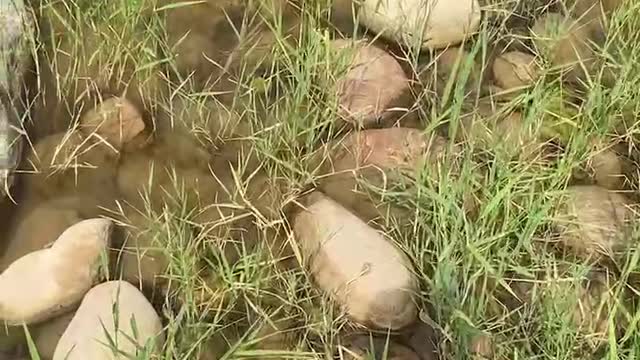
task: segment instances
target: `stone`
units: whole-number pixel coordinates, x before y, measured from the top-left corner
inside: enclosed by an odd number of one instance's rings
[[[381,360],[385,359],[392,360],[421,360],[421,358],[411,349],[393,340],[378,336],[357,335],[348,337],[344,342],[343,346],[339,350],[339,359],[357,360],[370,359]]]
[[[478,0],[363,0],[360,9],[360,23],[372,31],[381,35],[402,45],[411,47],[418,45],[424,49],[438,49],[457,44],[466,39],[478,29],[481,19],[481,10]]]
[[[622,190],[625,181],[625,177],[623,167],[623,162],[620,156],[612,149],[605,144],[593,141],[593,144],[591,153],[587,161],[587,168],[596,185],[597,185],[610,190]]]
[[[87,136],[96,136],[100,139],[119,149],[125,144],[131,141],[137,136],[144,131],[145,125],[140,112],[131,102],[123,98],[113,97],[105,100],[98,104],[82,116],[80,120],[80,130]]]
[[[512,51],[501,55],[496,58],[493,65],[493,72],[494,78],[498,86],[505,90],[511,90],[526,87],[534,84],[540,75],[540,69],[535,56],[517,51]]]
[[[165,283],[166,278],[163,278],[169,265],[169,260],[167,257],[167,250],[163,248],[162,239],[154,237],[155,227],[162,223],[162,220],[154,218],[152,215],[146,216],[137,212],[129,211],[123,220],[125,224],[123,228],[124,236],[124,242],[114,255],[118,262],[118,271],[116,271],[116,276],[141,288],[150,289],[161,289]]]
[[[582,258],[592,260],[601,260],[605,258],[613,258],[629,246],[629,223],[635,217],[629,201],[622,195],[598,186],[584,186],[573,186],[568,188],[566,196],[563,200],[557,214],[554,218],[554,226],[560,235],[560,243]]]
[[[441,98],[449,95],[444,92],[448,90],[449,81],[454,80],[456,87],[464,87],[466,95],[472,94],[478,91],[482,83],[482,69],[469,52],[462,48],[454,47],[450,47],[435,56],[437,81],[436,86],[436,92]],[[470,69],[467,78],[463,79],[461,75],[469,62]],[[455,92],[455,88],[450,90]]]
[[[338,90],[338,115],[346,122],[357,127],[369,128],[387,122],[395,116],[409,111],[406,107],[411,106],[405,98],[409,98],[410,85],[409,80],[397,60],[385,51],[375,46],[361,42],[339,39],[332,42],[332,46],[347,56],[347,70],[338,80],[336,85]]]
[[[30,202],[37,203],[59,197],[66,196],[90,197],[97,200],[99,205],[107,206],[111,204],[117,192],[115,180],[117,166],[120,156],[118,151],[109,145],[95,139],[86,138],[79,132],[71,132],[54,134],[40,139],[28,154],[26,161],[28,165],[24,175],[25,197]]]
[[[474,359],[492,359],[494,352],[494,347],[492,339],[489,335],[484,333],[479,334],[475,335],[471,339],[470,352]]]
[[[404,175],[413,176],[424,163],[436,172],[439,163],[449,160],[451,164],[455,164],[455,154],[449,156],[447,150],[447,140],[437,135],[424,134],[421,130],[402,128],[391,128],[389,129],[373,129],[350,134],[346,138],[329,144],[322,153],[323,161],[320,167],[322,176],[318,186],[321,191],[366,221],[370,221],[391,215],[399,219],[407,215],[402,207],[386,205],[385,190],[404,183]]]
[[[10,325],[30,324],[46,320],[65,312],[78,303],[99,277],[102,266],[107,264],[103,261],[109,244],[112,227],[112,222],[105,219],[88,219],[75,224],[63,232],[50,248],[36,251],[23,256],[11,264],[0,276],[0,319]]]
[[[76,209],[61,207],[55,202],[51,201],[42,204],[32,209],[20,219],[15,229],[10,232],[10,239],[0,261],[0,272],[5,269],[16,260],[32,252],[42,249],[51,244],[69,227],[81,221],[80,213]]]
[[[567,79],[572,82],[577,82],[586,75],[585,68],[587,73],[591,72],[596,64],[596,58],[595,53],[590,45],[590,41],[589,28],[581,24],[571,17],[566,17],[557,13],[549,13],[536,20],[531,30],[534,43],[536,48],[540,55],[546,58],[554,68],[566,75]]]
[[[300,246],[304,262],[320,289],[331,295],[353,321],[366,326],[385,329],[400,329],[415,321],[417,313],[414,297],[417,291],[417,282],[411,269],[411,265],[406,255],[381,234],[372,228],[339,204],[319,192],[315,192],[308,196],[308,205],[294,217],[293,224],[294,234]]]
[[[66,330],[75,315],[75,311],[73,311],[34,326],[30,330],[30,334],[33,340],[39,355],[43,359],[52,359],[54,355],[55,350],[60,339]]]
[[[153,347],[149,351],[161,348],[164,337],[161,320],[152,306],[142,293],[132,285],[123,281],[110,281],[94,287],[85,296],[72,320],[60,339],[54,354],[53,360],[78,360],[82,359],[105,360],[119,359],[125,354],[130,357],[136,357],[138,348],[144,346]],[[112,349],[109,344],[115,344],[116,349]]]
[[[46,247],[51,244],[70,226],[84,219],[100,217],[108,211],[97,206],[98,201],[90,197],[61,196],[43,202],[23,201],[15,210],[15,214],[9,219],[5,234],[6,238],[4,252],[0,259],[0,272],[17,259],[29,253]]]

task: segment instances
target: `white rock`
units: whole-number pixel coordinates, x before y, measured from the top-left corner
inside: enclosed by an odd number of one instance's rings
[[[28,324],[46,320],[64,312],[78,303],[94,283],[99,273],[102,256],[107,250],[113,222],[105,219],[88,219],[80,222],[70,227],[62,233],[50,248],[29,253],[12,263],[0,276],[0,320],[12,325]]]
[[[442,48],[459,43],[476,31],[479,26],[481,18],[481,12],[478,0],[363,0],[360,11],[360,20],[361,24],[389,39],[404,45],[411,46],[419,42],[422,48],[431,49]]]
[[[156,340],[155,345],[161,345],[163,338],[161,320],[152,306],[140,291],[126,281],[111,281],[97,286],[91,289],[84,298],[74,317],[59,341],[54,355],[53,360],[100,360],[134,358],[139,347],[144,346],[150,341]],[[117,349],[121,354],[126,352],[130,357],[114,354],[110,346],[113,343],[117,344]]]
[[[302,254],[313,277],[321,289],[330,294],[341,304],[351,319],[364,325],[385,328],[398,329],[410,324],[415,320],[417,312],[413,297],[417,290],[417,282],[410,268],[410,263],[404,254],[378,232],[340,205],[321,193],[317,192],[309,196],[310,204],[294,218],[294,230],[297,239],[300,243]]]

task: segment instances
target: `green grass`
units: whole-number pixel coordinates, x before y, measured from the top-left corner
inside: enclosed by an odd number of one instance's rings
[[[241,157],[229,167],[221,167],[211,176],[223,178],[220,198],[213,210],[223,214],[204,224],[197,221],[208,199],[194,199],[189,188],[176,176],[161,208],[149,204],[134,210],[123,203],[108,213],[126,225],[129,211],[135,211],[152,223],[146,230],[157,252],[168,260],[168,269],[162,277],[168,291],[153,291],[153,301],[164,321],[166,339],[159,354],[142,354],[137,359],[303,359],[332,357],[340,335],[354,328],[331,300],[314,286],[311,277],[300,268],[284,269],[278,264],[280,255],[267,245],[275,238],[292,246],[294,264],[302,261],[285,215],[296,199],[321,179],[316,160],[324,155],[318,145],[341,134],[336,122],[336,99],[330,88],[344,68],[343,58],[328,48],[333,32],[326,24],[328,0],[303,1],[299,39],[284,39],[286,24],[268,11],[244,20],[246,24],[263,21],[275,39],[264,60],[259,52],[240,63],[225,97],[214,88],[198,88],[193,78],[173,75],[165,92],[156,89],[167,81],[160,69],[172,68],[171,47],[165,43],[162,15],[172,7],[143,0],[91,1],[42,1],[42,11],[60,32],[44,39],[37,66],[69,70],[54,79],[55,98],[65,93],[72,125],[96,89],[106,86],[127,92],[130,86],[149,112],[172,110],[172,100],[182,99],[197,116],[175,116],[175,130],[168,130],[166,124],[157,124],[163,138],[171,138],[172,131],[188,133],[214,155],[236,145]],[[614,86],[605,86],[607,71],[592,72],[575,93],[570,93],[546,58],[541,78],[528,90],[499,106],[522,114],[529,137],[562,145],[561,152],[545,157],[500,143],[500,138],[456,140],[463,115],[472,116],[479,104],[487,102],[470,76],[473,61],[488,62],[493,44],[530,41],[515,31],[526,22],[515,17],[540,15],[546,7],[539,1],[485,1],[486,17],[479,33],[464,45],[471,55],[459,64],[458,72],[434,89],[437,78],[431,73],[435,56],[413,48],[398,54],[417,79],[415,108],[425,132],[447,132],[451,141],[446,158],[439,167],[425,167],[385,193],[385,201],[410,208],[411,219],[384,219],[382,229],[409,255],[420,283],[419,303],[428,309],[442,336],[440,345],[443,359],[470,359],[472,343],[482,333],[490,338],[497,359],[636,359],[640,352],[640,312],[636,309],[640,250],[637,240],[619,262],[615,272],[581,260],[556,246],[557,238],[551,225],[566,186],[575,182],[573,173],[589,173],[590,139],[621,145],[629,162],[638,157],[634,144],[640,130],[635,120],[640,110],[640,5],[630,1],[613,15],[608,26],[609,37],[597,53],[616,72]],[[252,202],[250,160],[258,163],[271,188],[283,184],[279,209],[265,208]],[[254,216],[256,246],[250,247],[228,241],[233,224]],[[580,295],[595,270],[606,271],[603,295],[587,305]],[[576,308],[588,319],[599,313],[604,329],[576,320]],[[637,200],[636,167],[629,173],[628,196]],[[239,252],[238,261],[228,262],[220,246]],[[472,213],[465,206],[471,193],[477,206]],[[268,331],[276,323],[285,325],[282,334]],[[267,1],[255,0],[250,5],[264,2],[262,10],[272,10]],[[253,37],[237,29],[249,46]],[[87,79],[97,67],[102,77]]]

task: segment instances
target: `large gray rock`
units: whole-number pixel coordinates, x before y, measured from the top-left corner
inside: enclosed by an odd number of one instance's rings
[[[33,23],[22,0],[2,0],[0,4],[0,189],[2,196],[6,195],[13,182],[13,172],[19,164],[23,141],[21,134],[25,108],[20,101],[24,76],[30,64],[31,59],[30,55]]]

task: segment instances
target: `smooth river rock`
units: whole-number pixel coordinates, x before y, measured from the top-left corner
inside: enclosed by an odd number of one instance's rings
[[[359,127],[371,127],[384,122],[395,113],[400,115],[401,109],[410,106],[407,102],[408,95],[410,82],[399,63],[394,57],[378,47],[362,42],[356,42],[340,39],[333,41],[332,45],[337,49],[343,50],[346,56],[350,54],[347,71],[337,80],[338,96],[338,114],[346,122]]]
[[[418,44],[424,49],[437,49],[460,43],[479,28],[481,17],[481,10],[478,0],[364,0],[361,5],[360,12],[360,23],[372,31],[406,46],[414,46]]]
[[[53,360],[111,360],[125,358],[124,354],[119,356],[107,344],[117,343],[117,351],[126,354],[132,358],[136,356],[136,350],[140,347],[149,345],[160,347],[164,338],[161,321],[157,313],[142,293],[129,283],[122,281],[111,281],[92,288],[86,295],[72,320],[60,339],[56,348]]]
[[[406,255],[389,240],[339,204],[319,192],[314,192],[308,196],[309,205],[294,217],[294,232],[307,266],[320,289],[333,296],[352,320],[363,325],[381,328],[400,329],[410,324],[416,319],[417,311],[414,296],[417,291],[417,281],[412,272],[410,263]]]
[[[112,229],[112,221],[104,219],[88,219],[80,222],[70,227],[62,233],[50,248],[36,251],[23,256],[11,264],[0,276],[0,320],[10,325],[30,324],[46,320],[65,312],[78,303],[99,277],[101,265],[108,246]]]

